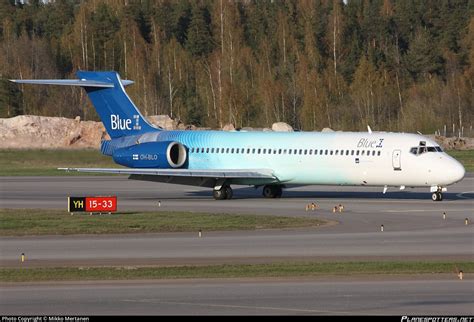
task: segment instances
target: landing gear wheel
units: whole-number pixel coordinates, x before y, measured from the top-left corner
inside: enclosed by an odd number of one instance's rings
[[[213,190],[213,196],[215,200],[223,200],[227,198],[227,194],[225,188],[221,188],[220,190]]]
[[[233,191],[231,187],[229,186],[225,187],[225,188],[223,187],[222,189],[225,189],[226,199],[232,199],[233,195]]]
[[[280,198],[282,194],[282,190],[281,186],[275,185],[265,185],[263,189],[262,193],[265,198]]]
[[[441,201],[443,198],[443,196],[441,192],[434,192],[432,195],[432,200],[435,201]]]
[[[269,185],[265,185],[263,189],[262,193],[265,198],[274,198],[274,196],[273,187]]]
[[[220,200],[231,199],[233,196],[233,191],[231,187],[229,186],[222,186],[220,190],[213,190],[213,196],[215,200]]]

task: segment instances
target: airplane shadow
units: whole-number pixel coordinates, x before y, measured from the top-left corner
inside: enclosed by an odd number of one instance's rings
[[[360,199],[401,200],[431,200],[431,193],[427,192],[404,191],[388,192],[384,194],[381,192],[355,191],[323,191],[317,190],[297,191],[289,189],[283,191],[282,199],[313,199],[317,198],[326,199]],[[257,189],[245,187],[246,188],[233,188],[233,199],[263,199],[261,192],[261,189]],[[447,192],[443,194],[443,201],[469,200],[474,200],[474,193],[467,193],[463,194]],[[183,195],[190,198],[208,199],[212,199],[212,192],[207,190],[187,192],[183,189]],[[182,200],[182,197],[162,197],[161,200]],[[133,198],[144,200],[150,199],[155,200],[160,198],[146,197],[144,198]]]

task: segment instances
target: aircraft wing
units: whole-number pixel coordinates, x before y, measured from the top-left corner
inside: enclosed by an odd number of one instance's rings
[[[219,169],[215,170],[209,169],[202,170],[182,169],[166,169],[144,168],[139,169],[119,168],[57,168],[59,170],[96,173],[117,174],[140,175],[158,176],[179,177],[202,177],[219,179],[224,178],[239,178],[262,179],[276,179],[271,169]]]
[[[117,174],[124,174],[129,175],[129,179],[142,181],[161,182],[177,184],[200,186],[214,188],[219,187],[225,182],[234,184],[255,185],[261,185],[273,183],[279,183],[278,178],[273,174],[273,170],[269,169],[217,169],[213,170],[169,169],[163,169],[147,168],[143,169],[123,168],[58,168],[59,170],[85,172],[94,173]]]

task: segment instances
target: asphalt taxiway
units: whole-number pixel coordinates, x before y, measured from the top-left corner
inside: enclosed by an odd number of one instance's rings
[[[269,280],[265,281],[245,280],[201,280],[155,281],[100,283],[60,283],[56,285],[20,285],[0,287],[0,313],[8,315],[173,315],[240,315],[371,315],[375,314],[388,315],[474,315],[473,281],[418,279],[399,279],[345,280]]]
[[[117,195],[120,210],[178,210],[233,213],[248,213],[293,216],[312,216],[338,223],[321,227],[287,230],[259,230],[235,232],[204,232],[204,238],[197,238],[197,233],[102,235],[92,236],[50,236],[11,238],[1,238],[0,265],[5,266],[18,266],[18,254],[24,252],[29,254],[29,265],[61,265],[94,264],[98,265],[149,264],[186,264],[254,262],[303,259],[314,260],[427,259],[469,260],[474,258],[474,224],[465,225],[466,218],[472,224],[474,211],[474,177],[469,176],[451,188],[442,202],[432,202],[429,193],[417,190],[408,192],[393,192],[385,195],[373,188],[358,188],[314,186],[288,189],[282,199],[263,199],[254,188],[235,188],[236,199],[217,202],[213,200],[208,189],[127,180],[125,177],[74,177],[16,177],[3,178],[2,191],[2,207],[66,208],[67,196],[104,195]],[[305,205],[310,202],[318,203],[319,209],[314,211],[305,211]],[[335,204],[344,204],[344,212],[335,214],[331,211]]]
[[[260,190],[246,187],[234,187],[234,200],[213,201],[210,189],[129,180],[125,177],[77,177],[2,177],[0,186],[1,208],[54,208],[67,210],[67,196],[118,195],[118,210],[193,211],[199,212],[240,213],[293,216],[311,216],[337,222],[332,225],[291,230],[262,230],[231,232],[204,232],[203,238],[198,238],[196,233],[154,234],[95,236],[0,237],[0,266],[18,266],[18,253],[28,253],[28,266],[101,265],[150,265],[248,263],[301,260],[332,261],[365,260],[409,260],[472,261],[474,257],[474,176],[469,174],[461,182],[450,187],[442,202],[433,202],[427,189],[400,191],[394,189],[383,195],[380,188],[311,186],[287,189],[282,199],[262,199]],[[68,314],[344,314],[452,314],[473,314],[474,283],[468,276],[460,282],[453,272],[451,276],[420,281],[418,277],[391,281],[352,280],[340,281],[333,280],[276,281],[186,281],[162,283],[101,284],[27,285],[9,285],[0,287],[1,312],[5,314],[36,314],[54,312]],[[315,201],[320,207],[315,211],[305,211],[305,204]],[[344,212],[334,214],[331,210],[337,204],[344,204]],[[28,299],[26,307],[19,302],[22,296]],[[77,311],[72,310],[70,303],[80,305]]]

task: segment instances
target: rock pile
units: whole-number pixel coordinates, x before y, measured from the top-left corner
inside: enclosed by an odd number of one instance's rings
[[[272,123],[272,129],[273,131],[282,132],[292,132],[294,131],[292,127],[286,123],[282,122]]]
[[[71,119],[60,117],[48,117],[23,115],[11,118],[0,119],[0,148],[42,148],[46,149],[63,148],[98,148],[102,138],[109,139],[104,127],[101,122],[87,121],[80,121],[80,119]]]
[[[429,135],[428,137],[435,140],[444,150],[469,150],[474,149],[474,138],[470,138],[462,137],[464,138],[454,137],[449,137]]]

